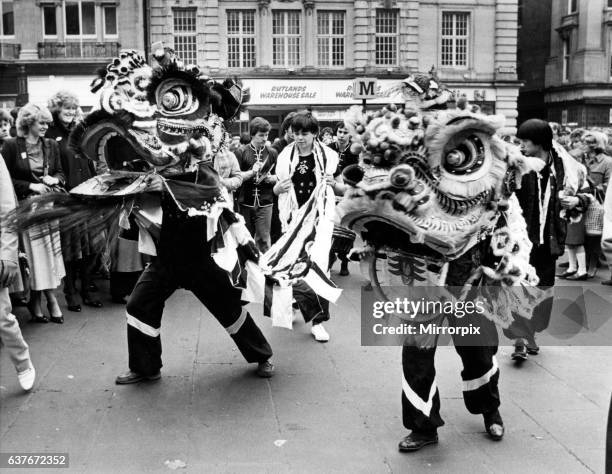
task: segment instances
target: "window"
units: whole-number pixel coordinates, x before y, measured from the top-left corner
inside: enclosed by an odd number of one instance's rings
[[[255,35],[255,11],[251,10],[242,11],[236,10],[227,10],[227,39],[228,61],[228,67],[233,68],[248,68],[256,66]]]
[[[568,0],[568,15],[577,11],[577,0]],[[609,0],[608,3],[610,3]]]
[[[104,35],[105,37],[118,35],[117,20],[117,11],[115,6],[103,6]]]
[[[469,13],[456,13],[444,12],[442,18],[441,53],[441,65],[443,66],[463,68],[468,66],[468,35]]]
[[[344,67],[345,43],[345,13],[342,11],[319,11],[317,14],[317,43],[318,65],[324,67]]]
[[[43,36],[48,37],[56,37],[57,35],[56,9],[55,5],[42,5],[43,23]]]
[[[173,9],[173,16],[174,38],[174,49],[176,53],[182,60],[185,64],[197,64],[196,29],[196,9]]]
[[[300,34],[300,19],[301,11],[273,11],[272,31],[273,49],[273,65],[278,66],[291,67],[300,65],[300,43],[301,39]]]
[[[96,33],[95,10],[95,3],[92,1],[66,1],[64,9],[65,13],[65,20],[66,36],[95,37]]]
[[[0,30],[0,36],[11,37],[9,36],[14,36],[14,20],[13,1],[2,1],[0,4],[0,12],[2,19]]]
[[[570,39],[563,39],[563,63],[562,76],[563,82],[569,81],[570,73]]]
[[[398,30],[397,19],[398,15],[396,10],[382,9],[377,9],[376,13],[375,30],[375,61],[376,65],[397,65],[397,46]]]
[[[607,4],[608,8],[612,8],[612,0],[608,0]]]

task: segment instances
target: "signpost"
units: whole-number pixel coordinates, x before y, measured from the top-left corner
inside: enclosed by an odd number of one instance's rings
[[[363,112],[365,112],[367,107],[367,99],[374,99],[378,96],[376,95],[377,85],[377,78],[355,78],[353,85],[353,99],[362,99]]]

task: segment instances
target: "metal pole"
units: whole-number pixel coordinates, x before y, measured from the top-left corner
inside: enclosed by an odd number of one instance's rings
[[[367,109],[367,103],[366,99],[362,99],[362,109],[363,113],[365,113]]]

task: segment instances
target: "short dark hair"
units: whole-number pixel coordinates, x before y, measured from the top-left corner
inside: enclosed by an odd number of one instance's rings
[[[529,119],[520,125],[516,135],[518,139],[531,140],[534,144],[539,145],[546,151],[552,150],[553,132],[548,122],[540,119]]]
[[[245,132],[240,135],[240,144],[244,145],[248,145],[250,143],[251,139],[251,135],[248,133]]]
[[[270,123],[265,119],[261,117],[255,117],[250,121],[249,128],[250,136],[253,136],[260,132],[264,132],[265,133],[270,131],[271,127]]]
[[[280,130],[280,136],[283,137],[287,131],[291,126],[292,121],[295,116],[298,112],[290,112],[284,119],[281,125]]]
[[[342,128],[347,129],[347,127],[344,121],[340,121],[335,124],[334,129],[335,133],[337,133],[338,129]]]
[[[294,132],[309,132],[315,135],[318,135],[319,129],[319,124],[315,117],[309,112],[297,112],[292,121],[291,127]]]

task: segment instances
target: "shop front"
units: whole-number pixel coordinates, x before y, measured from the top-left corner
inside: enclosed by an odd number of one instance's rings
[[[41,105],[46,105],[50,97],[60,90],[67,90],[73,92],[78,98],[83,112],[87,112],[99,106],[99,94],[91,94],[90,85],[92,81],[92,75],[52,75],[42,76],[32,75],[27,78],[28,83],[27,88],[30,102]]]
[[[347,110],[353,105],[361,105],[361,100],[353,99],[353,79],[335,79],[276,78],[272,79],[243,79],[243,85],[249,88],[251,97],[247,107],[247,114],[243,114],[240,121],[233,125],[232,134],[240,130],[245,131],[244,119],[249,120],[255,117],[263,117],[271,123],[272,129],[270,136],[271,141],[277,137],[283,119],[292,111],[309,110],[319,121],[321,128],[328,126],[333,128],[337,122],[342,121]],[[449,85],[456,98],[465,93],[470,103],[479,105],[484,113],[495,113],[496,91],[494,87],[471,87]],[[402,95],[396,92],[399,79],[380,79],[377,84],[377,99],[368,100],[367,105],[376,108],[390,103],[403,104]]]

